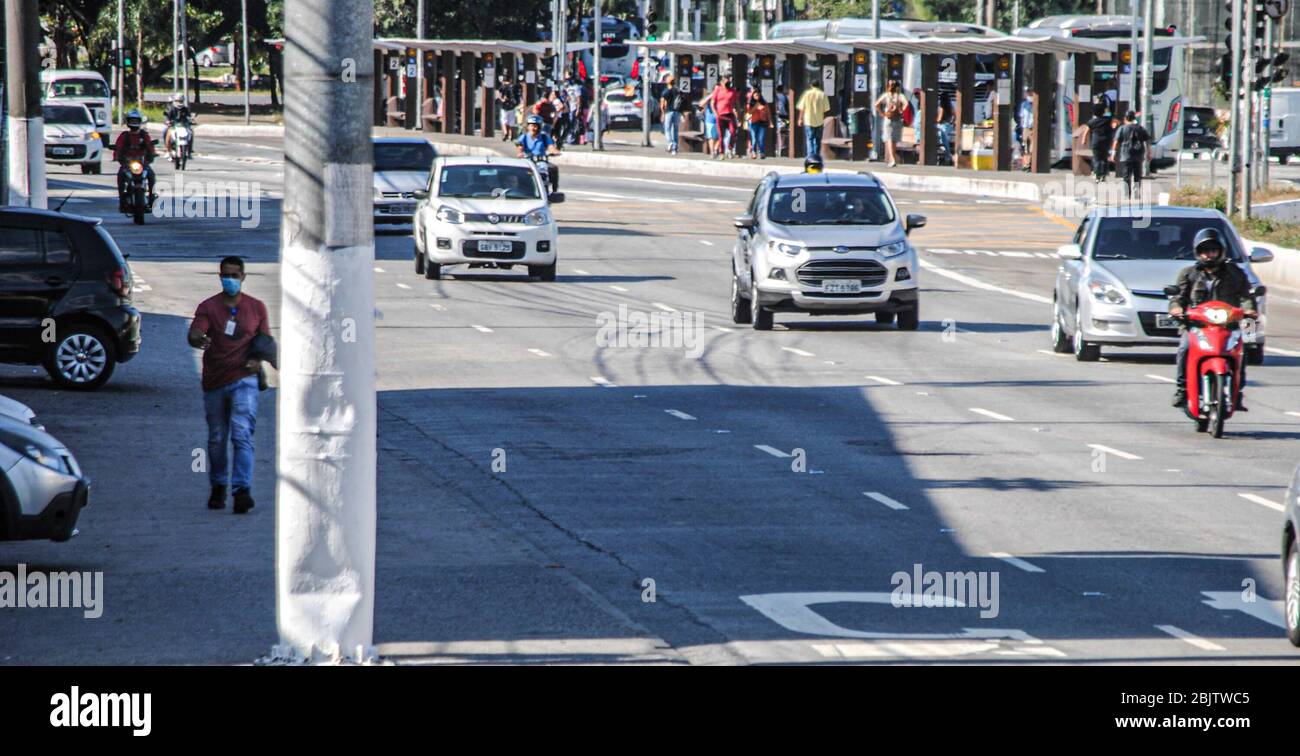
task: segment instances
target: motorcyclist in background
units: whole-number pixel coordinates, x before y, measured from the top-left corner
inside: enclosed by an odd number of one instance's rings
[[[148,200],[151,207],[155,198],[154,189],[156,177],[151,165],[157,154],[151,137],[143,127],[143,118],[137,109],[133,109],[126,116],[127,130],[120,133],[115,142],[113,150],[115,160],[119,165],[117,184],[120,204],[129,163],[134,159],[142,162],[147,179],[149,194]]]
[[[517,141],[518,157],[542,157],[548,155],[559,154],[553,139],[547,134],[542,131],[543,119],[537,115],[530,115],[526,122],[526,131]]]
[[[195,140],[192,125],[192,113],[186,104],[182,94],[177,93],[172,96],[170,103],[164,112],[164,119],[166,126],[164,133],[163,144],[169,147],[173,127],[178,124],[183,124],[190,127],[190,158],[194,153],[194,146]]]
[[[1252,294],[1252,287],[1248,278],[1241,268],[1229,260],[1225,240],[1216,228],[1204,228],[1195,235],[1192,246],[1197,260],[1196,264],[1185,268],[1179,273],[1176,283],[1179,292],[1171,298],[1169,313],[1174,316],[1182,316],[1187,309],[1209,301],[1220,301],[1242,309],[1246,318],[1258,318],[1257,306]],[[1175,380],[1177,388],[1173,402],[1174,408],[1186,405],[1186,362],[1189,345],[1188,327],[1185,323],[1180,328],[1181,339],[1177,355]],[[1246,365],[1244,359],[1239,367],[1243,396],[1237,407],[1237,411],[1248,411],[1244,405],[1244,388],[1246,384]]]

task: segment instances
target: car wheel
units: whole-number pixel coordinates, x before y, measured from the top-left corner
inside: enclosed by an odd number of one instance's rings
[[[913,305],[910,309],[899,311],[897,314],[897,322],[899,330],[906,331],[916,331],[919,327],[919,302]]]
[[[748,299],[745,298],[741,295],[738,277],[733,271],[731,298],[731,306],[733,323],[740,324],[750,323],[751,319],[751,305]]]
[[[429,280],[440,280],[442,265],[425,260],[423,273],[425,278]]]
[[[47,349],[44,365],[49,375],[60,387],[81,390],[93,390],[99,388],[112,376],[117,360],[113,343],[97,328],[77,324],[62,334]]]
[[[895,319],[895,313],[893,312],[879,311],[874,314],[877,323],[886,325],[894,323]]]
[[[92,173],[91,165],[82,163],[80,166],[81,172],[84,176]]]
[[[1097,361],[1100,357],[1100,346],[1089,342],[1083,339],[1083,333],[1079,314],[1076,312],[1076,324],[1075,331],[1072,337],[1072,350],[1077,361]]]
[[[103,171],[102,170],[102,165],[96,162],[91,168],[90,173],[94,175],[101,175]]]
[[[1051,332],[1053,352],[1063,354],[1069,354],[1072,350],[1072,345],[1071,340],[1066,334],[1061,319],[1061,314],[1059,310],[1059,306],[1054,306],[1053,315],[1053,322]]]
[[[1265,362],[1265,348],[1263,344],[1254,344],[1245,346],[1245,354],[1247,365],[1263,365]]]
[[[556,279],[556,274],[557,262],[546,266],[528,266],[529,275],[537,277],[540,281],[547,282],[554,282]]]
[[[1294,646],[1300,646],[1300,537],[1290,544],[1286,560],[1284,612],[1288,639]]]
[[[768,310],[761,306],[757,287],[755,283],[751,283],[751,288],[749,302],[751,317],[750,321],[753,329],[763,331],[772,330],[774,319],[772,311]]]
[[[424,253],[419,248],[418,243],[413,245],[414,247],[414,261],[415,271],[417,275],[423,275],[426,267],[426,261]]]

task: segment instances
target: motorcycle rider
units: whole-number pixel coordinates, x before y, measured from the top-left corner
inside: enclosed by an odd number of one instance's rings
[[[190,126],[192,121],[191,111],[185,103],[184,96],[177,92],[171,97],[171,102],[164,112],[164,119],[166,126],[164,133],[163,143],[170,148],[173,126],[180,124]],[[194,139],[193,128],[190,128],[190,156],[193,157]]]
[[[824,165],[822,160],[818,155],[807,156],[804,162],[804,173],[817,174],[824,172]]]
[[[1249,279],[1241,268],[1228,259],[1225,240],[1216,228],[1204,228],[1195,235],[1192,246],[1197,260],[1196,264],[1185,268],[1179,273],[1176,285],[1179,291],[1171,298],[1169,314],[1180,317],[1187,309],[1209,301],[1220,301],[1241,308],[1247,318],[1257,318],[1258,314]],[[1186,403],[1186,362],[1190,337],[1187,324],[1180,325],[1180,343],[1177,355],[1175,380],[1177,387],[1172,406],[1183,407]],[[1244,404],[1244,387],[1246,383],[1246,365],[1244,359],[1240,366],[1243,395],[1237,407],[1238,411],[1248,411]]]
[[[119,193],[119,201],[121,206],[128,165],[133,160],[139,160],[143,165],[148,184],[148,201],[151,208],[155,197],[154,191],[155,175],[151,165],[156,156],[156,151],[151,137],[143,127],[143,118],[137,109],[132,109],[126,116],[127,131],[121,132],[115,142],[113,150],[115,160],[120,164],[117,176],[117,186]]]
[[[558,154],[558,150],[553,139],[542,130],[543,120],[539,115],[530,115],[526,122],[526,132],[516,141],[518,157],[539,157]]]

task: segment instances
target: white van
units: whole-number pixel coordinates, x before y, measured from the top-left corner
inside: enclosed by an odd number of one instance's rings
[[[104,77],[93,70],[42,70],[40,77],[43,101],[50,104],[84,104],[90,112],[95,126],[100,131],[102,144],[106,146],[109,139],[112,99],[110,87]]]
[[[1282,162],[1294,161],[1296,155],[1300,155],[1300,88],[1272,88],[1271,95],[1269,133],[1269,156],[1277,156]]]

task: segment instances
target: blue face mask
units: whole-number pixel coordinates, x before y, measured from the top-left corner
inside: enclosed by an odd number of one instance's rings
[[[241,284],[241,279],[230,277],[221,277],[222,289],[225,294],[232,297],[240,294]]]

